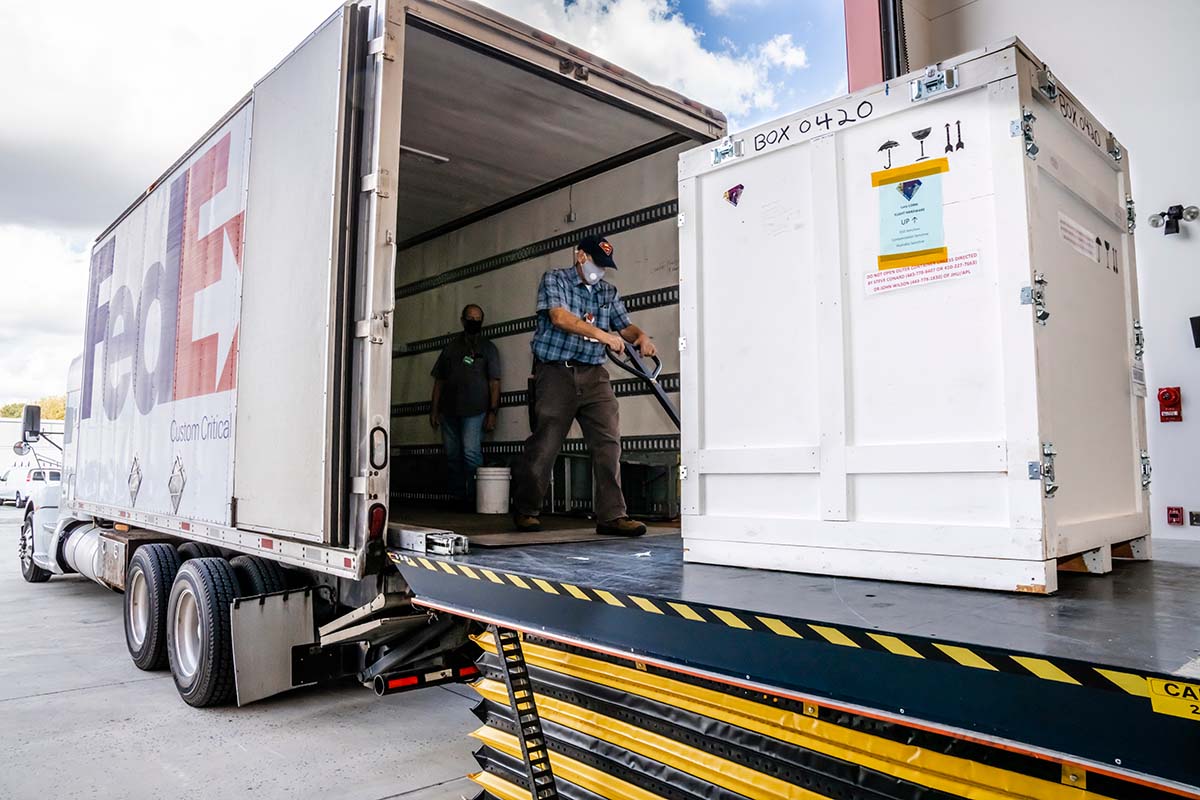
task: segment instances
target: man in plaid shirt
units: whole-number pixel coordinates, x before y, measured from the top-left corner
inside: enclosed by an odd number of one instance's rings
[[[594,505],[598,534],[636,536],[645,533],[645,525],[628,518],[620,481],[621,452],[618,405],[605,367],[606,349],[621,354],[627,343],[637,347],[644,356],[653,356],[656,348],[648,335],[632,322],[615,286],[603,280],[605,269],[616,269],[612,245],[602,237],[588,236],[576,246],[573,267],[549,271],[542,277],[537,296],[537,324],[531,347],[534,355],[534,429],[513,466],[514,524],[519,531],[540,531],[539,516],[555,461],[573,422],[578,420],[591,453],[595,485]]]

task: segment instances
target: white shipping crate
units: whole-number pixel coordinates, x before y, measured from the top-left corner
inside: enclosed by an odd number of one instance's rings
[[[686,152],[680,159],[680,234],[683,534],[687,561],[1040,593],[1056,591],[1058,566],[1108,572],[1113,554],[1149,557],[1143,378],[1127,155],[1111,134],[1015,39]]]

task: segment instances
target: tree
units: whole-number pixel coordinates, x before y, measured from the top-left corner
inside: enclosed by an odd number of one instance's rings
[[[41,406],[42,414],[42,419],[51,420],[65,420],[65,404],[66,400],[65,395],[59,395],[57,396],[47,396],[37,401],[37,405]]]
[[[65,395],[58,396],[48,396],[40,399],[34,404],[41,407],[43,420],[65,420]],[[22,416],[23,409],[26,404],[21,402],[14,402],[0,405],[0,418],[18,418]]]

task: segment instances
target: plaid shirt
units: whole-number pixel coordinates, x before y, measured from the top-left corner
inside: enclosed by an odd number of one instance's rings
[[[549,310],[560,307],[603,330],[617,333],[632,324],[624,304],[620,298],[616,287],[602,280],[590,289],[573,267],[545,272],[538,289],[536,329],[531,346],[535,358],[545,361],[559,361],[574,360],[591,364],[602,364],[606,359],[605,346],[599,342],[556,328],[550,321]]]

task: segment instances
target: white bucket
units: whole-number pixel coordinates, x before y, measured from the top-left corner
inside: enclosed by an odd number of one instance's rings
[[[509,502],[511,478],[511,470],[506,467],[497,468],[493,467],[479,467],[476,472],[476,511],[480,514],[507,514],[509,510]]]

